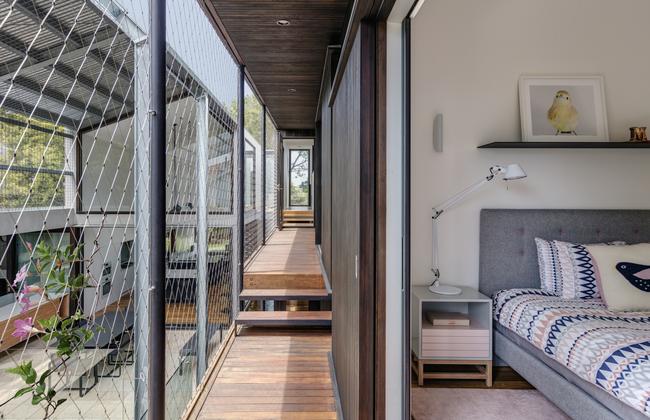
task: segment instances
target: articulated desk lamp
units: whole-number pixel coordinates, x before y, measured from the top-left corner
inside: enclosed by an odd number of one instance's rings
[[[463,190],[446,201],[433,208],[432,223],[432,235],[433,239],[432,254],[432,265],[433,281],[429,288],[430,292],[443,295],[456,295],[462,292],[461,288],[440,284],[440,274],[438,256],[438,241],[437,226],[438,220],[442,214],[463,200],[468,196],[479,189],[486,184],[500,177],[505,181],[515,180],[525,178],[527,175],[519,164],[510,164],[506,166],[492,166],[490,169],[490,174],[474,184]]]

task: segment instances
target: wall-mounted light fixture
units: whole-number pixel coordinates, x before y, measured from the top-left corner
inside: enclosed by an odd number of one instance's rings
[[[443,114],[438,114],[434,117],[433,126],[433,146],[435,152],[443,152]]]

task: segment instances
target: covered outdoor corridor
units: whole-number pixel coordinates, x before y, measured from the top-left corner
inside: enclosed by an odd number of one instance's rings
[[[196,400],[190,418],[213,419],[335,419],[337,410],[329,354],[331,350],[331,314],[330,307],[331,291],[322,273],[312,227],[277,230],[250,260],[244,271],[243,287],[239,294],[242,309],[236,318],[236,327],[227,339],[220,356],[215,360],[204,388]]]

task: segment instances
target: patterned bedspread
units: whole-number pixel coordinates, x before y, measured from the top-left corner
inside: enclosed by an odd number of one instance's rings
[[[531,343],[553,359],[569,369],[580,377],[602,388],[625,403],[639,410],[650,418],[650,312],[611,312],[599,299],[583,300],[573,300],[563,299],[538,289],[509,289],[497,293],[494,297],[494,314],[497,321]]]

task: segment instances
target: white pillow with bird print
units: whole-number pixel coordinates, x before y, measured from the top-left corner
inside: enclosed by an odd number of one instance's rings
[[[588,245],[587,249],[592,256],[596,267],[596,277],[600,286],[601,296],[610,310],[617,311],[650,311],[650,242],[632,245],[619,246],[595,245]]]

